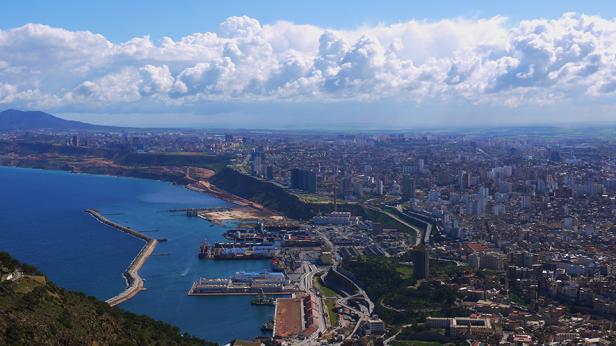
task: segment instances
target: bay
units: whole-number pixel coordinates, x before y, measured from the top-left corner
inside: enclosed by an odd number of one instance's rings
[[[0,251],[7,251],[20,260],[35,265],[61,287],[92,295],[100,299],[107,299],[124,289],[125,283],[122,273],[143,245],[142,241],[100,223],[83,211],[88,208],[95,208],[112,220],[140,231],[155,238],[166,238],[167,242],[161,242],[141,270],[146,289],[130,300],[120,305],[122,309],[147,315],[176,325],[183,331],[206,339],[223,343],[235,338],[253,338],[261,334],[260,326],[274,315],[273,307],[250,306],[250,297],[188,297],[187,292],[193,282],[202,276],[211,277],[227,276],[239,271],[261,271],[270,269],[270,262],[265,260],[224,261],[198,260],[197,253],[200,242],[207,238],[211,243],[223,240],[222,233],[230,226],[216,225],[196,217],[188,217],[182,212],[170,212],[169,209],[224,207],[229,203],[205,194],[199,193],[165,182],[133,178],[115,177],[21,168],[0,167]]]

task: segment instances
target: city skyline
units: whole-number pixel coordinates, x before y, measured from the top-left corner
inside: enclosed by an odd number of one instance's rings
[[[0,30],[0,109],[14,108],[42,110],[65,118],[100,124],[126,126],[303,129],[398,129],[448,127],[603,124],[614,122],[616,86],[616,23],[614,10],[607,3],[597,2],[590,5],[568,4],[561,6],[538,5],[534,11],[523,9],[527,2],[516,5],[493,5],[479,0],[471,6],[446,6],[391,3],[378,9],[365,3],[358,4],[353,16],[316,15],[325,5],[317,2],[312,9],[299,10],[271,2],[263,6],[219,5],[189,3],[179,10],[159,1],[150,7],[112,4],[76,5],[65,1],[54,7],[42,5],[29,12],[23,5],[10,5]],[[102,21],[94,16],[104,17],[113,8],[117,14],[117,21]],[[73,5],[71,13],[80,15],[68,16],[63,10]],[[333,13],[343,5],[336,4]]]
[[[59,1],[27,0],[3,3],[0,20],[0,345],[157,345],[202,346],[616,345],[616,7],[612,1],[402,1],[259,1],[153,0]]]

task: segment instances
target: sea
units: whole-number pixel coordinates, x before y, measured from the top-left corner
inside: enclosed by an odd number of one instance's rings
[[[118,307],[132,312],[145,315],[177,325],[183,332],[223,344],[236,338],[251,339],[262,334],[260,326],[274,316],[273,306],[251,306],[249,296],[196,297],[186,295],[192,283],[200,277],[225,277],[239,271],[258,271],[270,270],[270,260],[249,260],[219,261],[198,259],[197,254],[200,243],[206,239],[211,243],[224,240],[222,235],[232,224],[218,225],[196,217],[189,217],[183,212],[172,212],[171,209],[226,207],[229,203],[206,194],[191,191],[183,187],[166,182],[134,178],[106,176],[24,168],[0,167],[0,251],[6,251],[21,261],[34,265],[61,287],[94,296],[102,300],[112,297],[124,289],[126,284],[122,274],[145,243],[141,240],[102,224],[83,211],[88,208],[95,208],[108,218],[155,238],[168,240],[159,244],[140,272],[144,280],[146,289]]]

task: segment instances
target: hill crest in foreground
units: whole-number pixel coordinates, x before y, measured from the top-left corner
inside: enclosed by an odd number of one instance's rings
[[[67,291],[46,280],[44,276],[33,267],[19,263],[4,252],[0,252],[0,330],[0,345],[188,345],[217,345],[194,337],[181,334],[179,328],[143,315],[138,315],[115,308],[93,297],[89,297],[81,293]]]

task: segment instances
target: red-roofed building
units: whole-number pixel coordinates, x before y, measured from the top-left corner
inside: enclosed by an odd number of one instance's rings
[[[487,244],[483,243],[465,243],[464,246],[464,250],[469,254],[477,252],[486,252],[490,250],[490,248]]]

